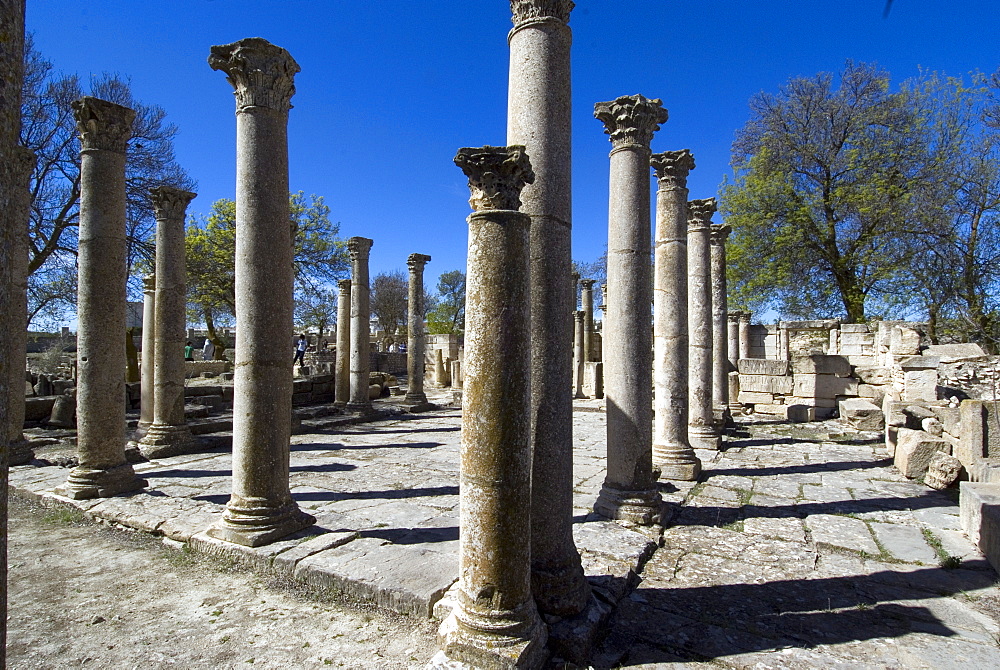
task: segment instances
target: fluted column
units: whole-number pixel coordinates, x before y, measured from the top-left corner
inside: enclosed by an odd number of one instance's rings
[[[711,218],[716,209],[715,198],[688,202],[688,288],[689,372],[688,439],[693,448],[719,449],[722,440],[713,415],[713,334],[710,244]]]
[[[350,399],[350,360],[351,338],[351,307],[352,281],[348,279],[342,279],[337,281],[339,291],[338,295],[335,376],[335,405],[339,407],[345,407]]]
[[[196,194],[167,186],[160,186],[149,191],[156,215],[155,325],[151,323],[155,332],[152,356],[154,363],[153,417],[138,445],[147,458],[161,458],[185,452],[195,441],[185,419],[185,364],[183,359],[186,320],[186,259],[184,226],[186,209]],[[146,355],[144,349],[143,366],[144,376]]]
[[[527,309],[529,293],[529,215],[518,212],[520,188],[534,178],[523,146],[460,149],[454,161],[468,175],[474,213],[468,217],[469,228],[464,406],[461,453],[461,526],[457,606],[441,626],[440,637],[445,654],[452,660],[483,668],[537,668],[545,658],[546,629],[538,614],[531,590],[531,471],[529,375],[530,322]]]
[[[662,504],[652,467],[652,374],[650,245],[650,145],[653,134],[668,118],[660,100],[634,95],[595,104],[595,117],[602,121],[613,145],[611,153],[608,249],[608,306],[605,330],[605,388],[607,420],[607,474],[594,510],[603,516],[635,524],[648,525],[659,522]]]
[[[585,325],[584,313],[582,310],[574,311],[575,332],[574,345],[574,356],[576,369],[575,374],[575,387],[574,398],[580,399],[587,398],[583,391],[585,363],[586,357],[584,351],[585,343],[585,335],[584,331]]]
[[[752,315],[750,311],[741,311],[739,321],[739,354],[738,358],[750,358],[750,322]]]
[[[94,97],[84,97],[72,103],[81,142],[80,190],[81,194],[78,240],[78,322],[77,449],[79,465],[71,471],[66,483],[56,489],[58,494],[75,499],[105,497],[142,488],[147,483],[136,476],[125,456],[125,380],[126,359],[124,335],[126,328],[126,208],[125,175],[126,146],[132,134],[133,110]]]
[[[583,346],[584,354],[584,361],[588,362],[592,360],[592,336],[594,331],[593,308],[594,310],[593,293],[593,287],[597,280],[589,279],[583,279],[581,282],[581,308],[584,313],[584,342]]]
[[[29,189],[31,175],[36,163],[35,154],[25,147],[18,146],[13,149],[12,159],[8,167],[11,179],[6,188],[13,189],[10,193],[9,224],[11,292],[11,313],[12,331],[8,339],[10,354],[7,409],[9,421],[9,432],[6,438],[10,466],[29,463],[35,455],[22,431],[25,418],[25,371],[27,336],[27,302],[26,295],[28,271],[28,223],[30,215],[31,197]]]
[[[432,260],[430,255],[415,253],[409,256],[407,262],[409,273],[408,298],[408,329],[407,362],[408,385],[405,402],[415,407],[428,404],[424,388],[424,382],[426,335],[424,325],[424,291],[423,276],[425,264]]]
[[[247,38],[231,44],[212,47],[208,62],[212,69],[224,71],[235,90],[237,130],[236,239],[236,319],[240,329],[235,364],[233,448],[233,492],[221,520],[206,532],[214,537],[250,547],[266,544],[314,523],[315,519],[301,511],[290,495],[288,479],[291,420],[292,373],[285,346],[292,331],[293,268],[292,261],[293,244],[288,201],[288,164],[287,123],[298,65],[286,50],[259,38]]]
[[[661,478],[670,480],[695,481],[700,474],[701,464],[688,440],[688,338],[687,273],[687,175],[694,166],[694,159],[688,149],[654,154],[650,162],[658,180],[654,258],[653,336],[654,340],[653,368],[654,406],[653,463],[661,470]]]
[[[139,441],[145,434],[149,426],[153,423],[154,390],[155,372],[154,374],[155,327],[156,317],[155,313],[156,291],[156,283],[155,272],[143,277],[142,353],[140,371],[140,415],[136,430],[133,435],[133,440]]]
[[[525,145],[536,179],[524,189],[522,211],[531,217],[530,240],[531,398],[532,456],[532,559],[533,587],[538,606],[544,613],[563,616],[578,613],[589,603],[590,592],[572,536],[572,453],[573,313],[576,302],[575,286],[566,281],[572,270],[571,245],[571,98],[570,55],[572,36],[568,23],[574,4],[571,0],[511,0],[513,27],[508,37],[510,51],[507,136],[509,145]]]
[[[726,274],[726,251],[725,246],[731,227],[727,224],[715,224],[711,226],[710,239],[710,250],[713,333],[713,405],[717,411],[727,412],[729,404],[729,386],[728,377],[729,367],[727,327],[728,297]]]
[[[374,240],[358,236],[347,239],[352,269],[351,314],[350,383],[350,392],[347,409],[356,412],[370,412],[372,407],[369,397],[370,371],[370,322],[371,312],[370,303],[369,254]]]

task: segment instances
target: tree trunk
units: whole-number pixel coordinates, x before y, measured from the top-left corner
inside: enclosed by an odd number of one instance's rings
[[[210,309],[206,308],[203,311],[208,333],[208,338],[212,343],[214,347],[213,360],[220,360],[224,358],[223,354],[225,350],[226,345],[219,336],[216,330],[212,313]]]

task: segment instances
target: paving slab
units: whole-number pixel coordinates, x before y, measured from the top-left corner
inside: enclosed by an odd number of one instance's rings
[[[860,520],[848,517],[825,514],[812,514],[805,518],[805,527],[811,532],[814,543],[819,547],[841,548],[865,553],[871,556],[878,556],[880,552],[865,522]]]
[[[917,527],[899,524],[877,522],[873,522],[869,524],[879,544],[894,558],[908,562],[914,562],[926,565],[936,565],[939,559],[936,552],[928,543],[921,530]]]

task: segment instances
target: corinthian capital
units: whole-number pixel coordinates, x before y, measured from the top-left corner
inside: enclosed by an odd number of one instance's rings
[[[407,262],[408,267],[411,273],[422,272],[425,264],[432,260],[430,255],[414,253],[409,255]]]
[[[564,23],[568,23],[570,13],[575,6],[573,0],[511,0],[512,23],[516,26],[531,21],[551,18],[556,19]]]
[[[358,236],[348,238],[347,243],[348,250],[352,262],[356,262],[360,260],[367,260],[369,256],[370,250],[373,244],[373,240],[371,239]]]
[[[351,279],[341,279],[337,281],[338,288],[341,295],[349,295],[351,291],[352,281]]]
[[[128,141],[132,135],[132,124],[136,113],[129,108],[91,96],[85,96],[71,103],[83,150],[96,149],[125,153]]]
[[[723,224],[712,224],[710,234],[710,243],[714,245],[724,245],[732,229],[729,224],[721,223]]]
[[[619,97],[613,101],[596,103],[594,116],[605,124],[605,132],[609,135],[614,149],[630,146],[639,146],[648,150],[654,133],[668,119],[668,111],[663,108],[661,99],[648,99],[641,95]]]
[[[534,182],[534,174],[524,147],[519,145],[514,145],[507,147],[495,147],[489,146],[460,149],[454,159],[455,164],[468,176],[471,195],[469,203],[475,211],[488,210],[517,210],[521,207],[520,194],[524,186]]]
[[[717,208],[716,200],[714,197],[705,199],[693,200],[688,202],[688,217],[689,229],[703,229],[711,226],[711,219]]]
[[[155,273],[151,273],[143,276],[143,290],[144,294],[155,294],[156,288]]]
[[[685,188],[689,172],[695,168],[695,162],[692,153],[686,149],[665,152],[653,154],[650,159],[650,165],[654,169],[656,177],[661,186]]]
[[[188,206],[191,201],[197,194],[172,187],[163,185],[149,190],[151,200],[154,207],[156,220],[183,220]]]
[[[287,51],[261,38],[247,38],[230,44],[211,47],[208,63],[215,70],[222,70],[228,75],[227,79],[234,88],[238,111],[251,107],[262,107],[285,113],[291,108],[290,101],[295,92],[294,76],[301,68]]]

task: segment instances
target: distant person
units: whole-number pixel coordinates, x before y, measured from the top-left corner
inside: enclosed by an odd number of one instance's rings
[[[210,361],[214,359],[215,350],[215,346],[209,338],[206,338],[203,348],[203,360]]]
[[[297,361],[300,366],[304,366],[304,356],[309,346],[308,340],[305,334],[300,334],[296,346],[293,362],[293,367]]]
[[[184,349],[184,361],[194,361],[193,354],[193,345],[191,341],[188,341]]]

